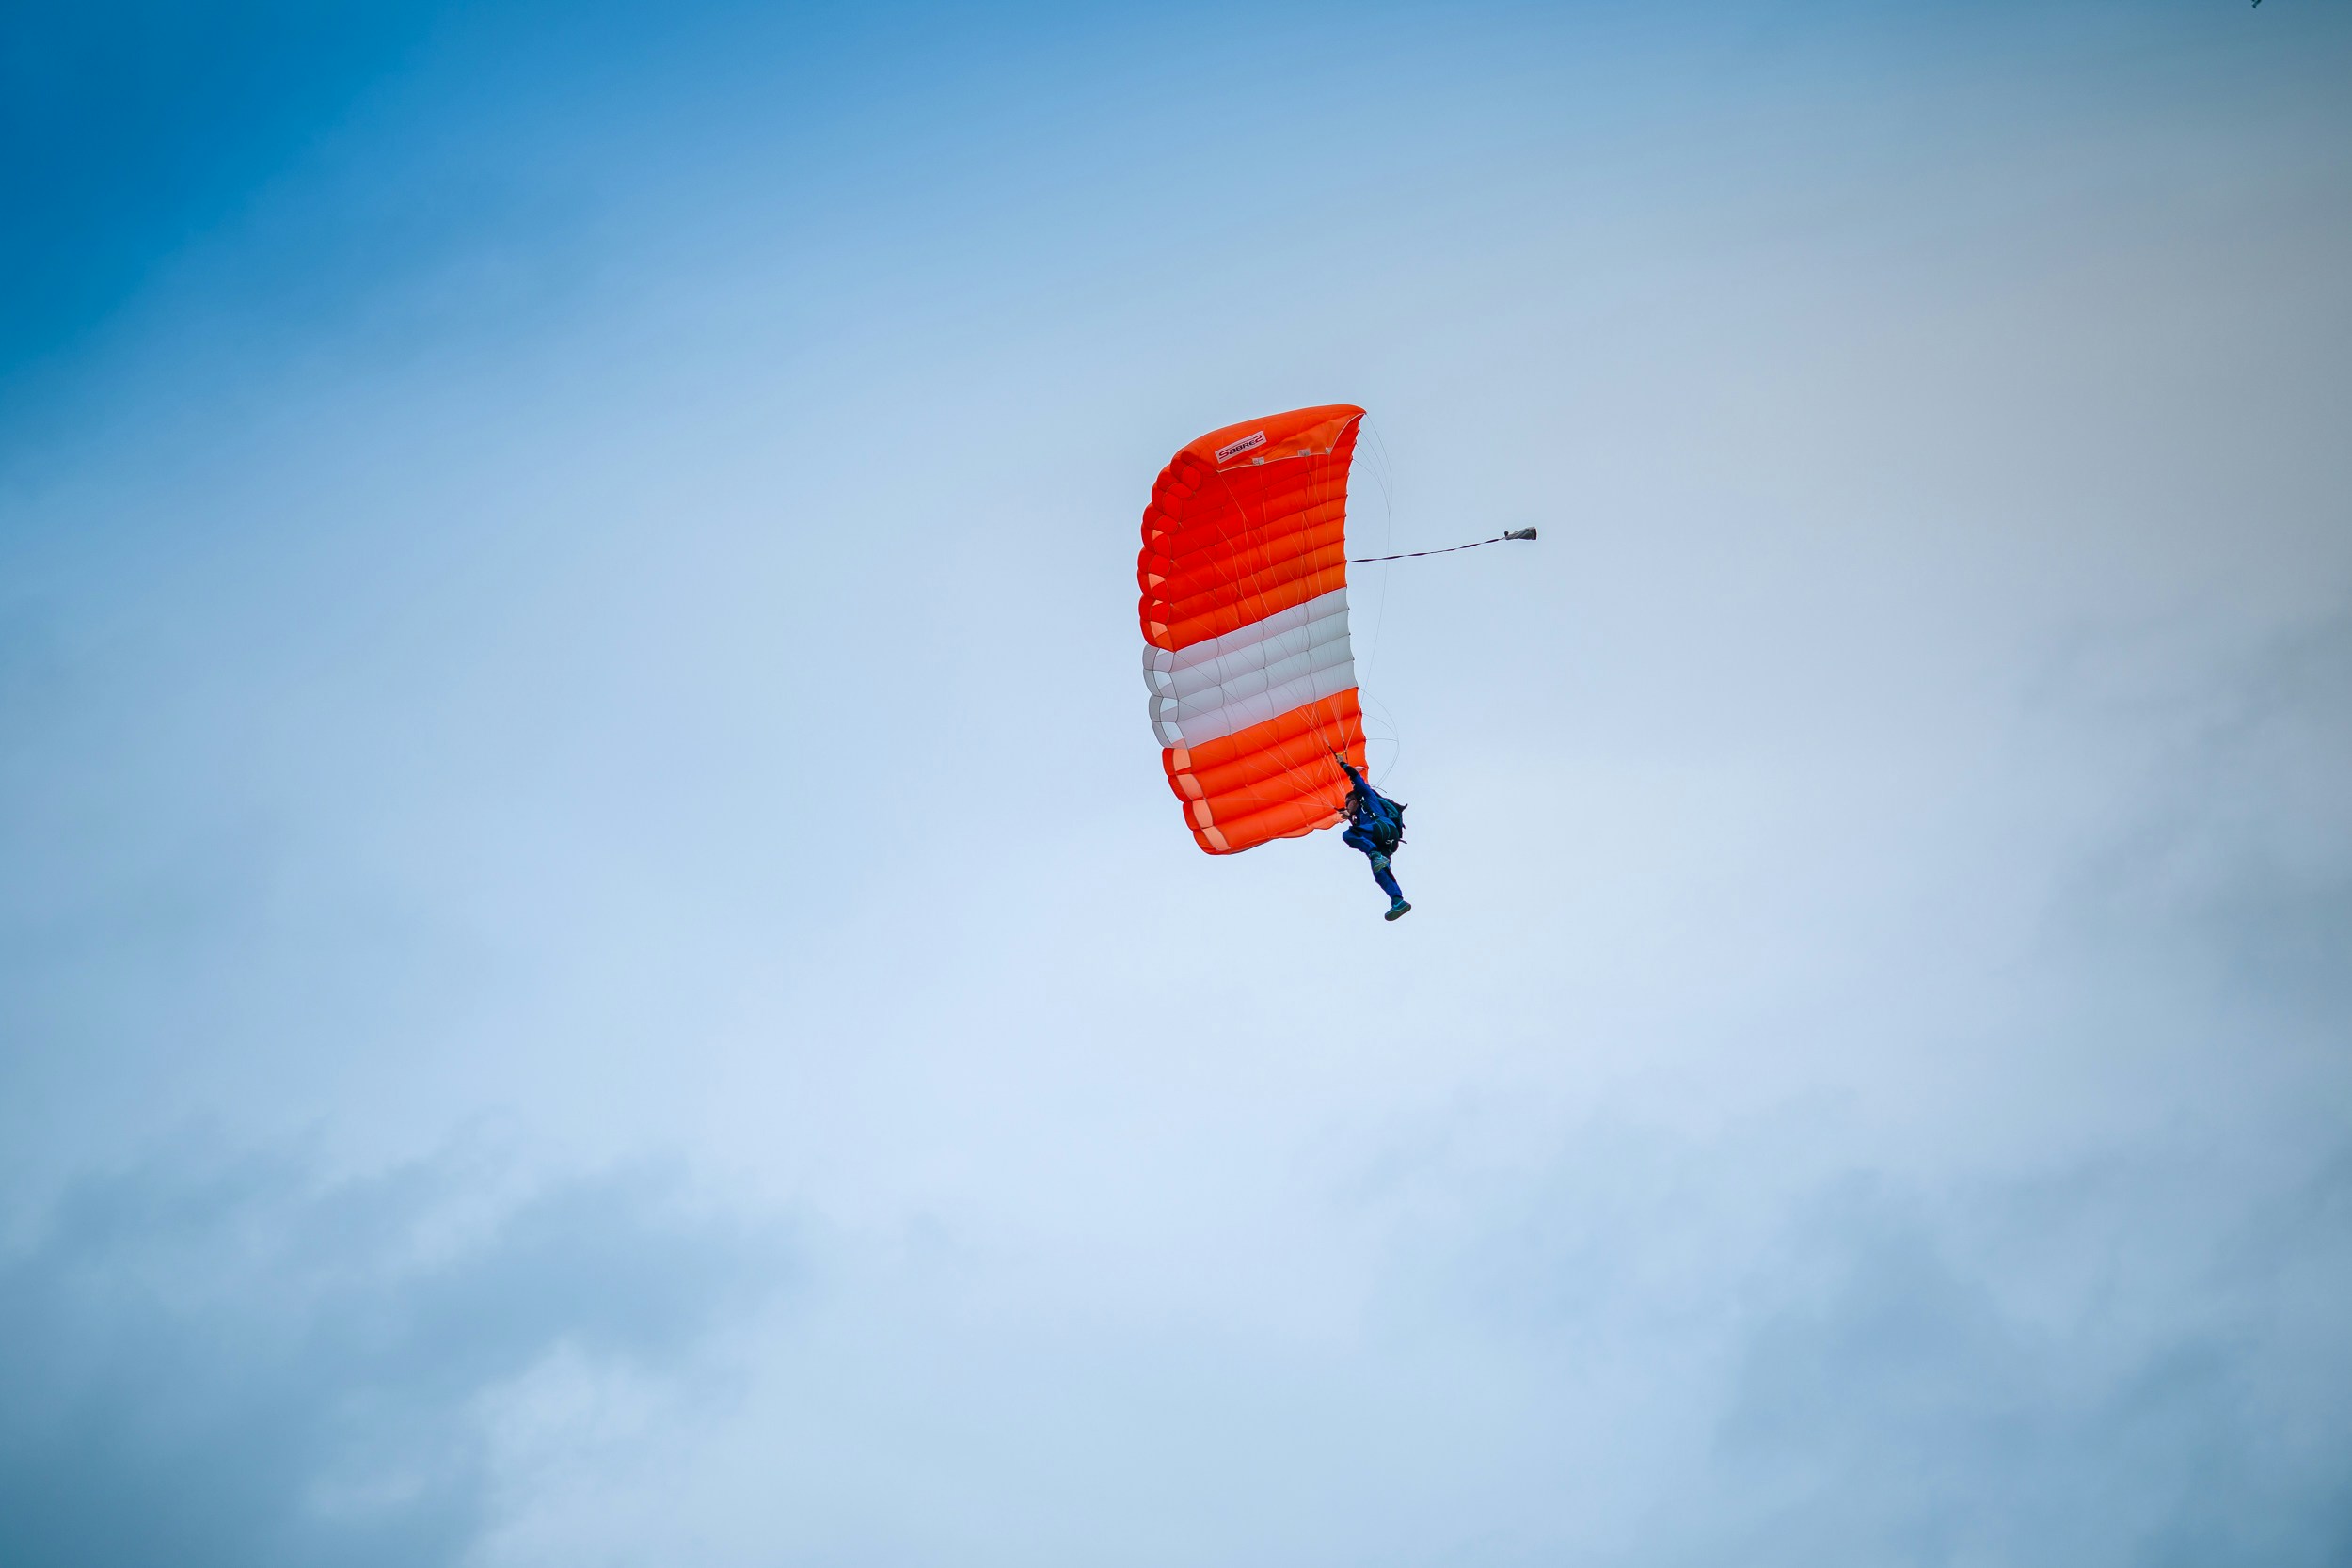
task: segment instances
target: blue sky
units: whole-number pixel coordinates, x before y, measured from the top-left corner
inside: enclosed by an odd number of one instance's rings
[[[2352,1548],[2352,29],[2337,7],[2062,5],[1359,8],[87,7],[32,20],[7,44],[0,266],[0,1555],[11,1562],[743,1564],[2334,1563]],[[1132,552],[1152,474],[1190,436],[1258,412],[1334,400],[1372,410],[1351,526],[1396,549],[1540,524],[1542,543],[1375,569],[1355,590],[1380,777],[1413,808],[1400,924],[1329,835],[1215,861],[1193,850],[1160,778],[1136,665]]]

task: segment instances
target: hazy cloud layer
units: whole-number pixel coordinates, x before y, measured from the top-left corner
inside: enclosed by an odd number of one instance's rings
[[[2352,1545],[2352,1465],[2345,1463],[2352,1367],[2328,1305],[2352,1284],[2352,1150],[2322,1171],[2209,1232],[2190,1194],[2225,1171],[2109,1167],[2006,1191],[1952,1193],[1931,1206],[1858,1181],[1826,1197],[1776,1269],[1741,1352],[1717,1466],[1749,1516],[1744,1529],[1708,1542],[1692,1560],[1849,1563],[1968,1560],[2045,1563],[2334,1562]]]
[[[637,1173],[563,1182],[506,1202],[485,1196],[505,1182],[493,1164],[450,1156],[365,1179],[324,1181],[300,1159],[160,1155],[137,1169],[79,1180],[0,1266],[0,1363],[9,1393],[0,1431],[0,1551],[11,1563],[439,1563],[464,1560],[497,1513],[497,1417],[532,1395],[534,1378],[665,1380],[691,1370],[723,1329],[777,1285],[787,1257],[776,1233],[680,1212],[667,1181]]]

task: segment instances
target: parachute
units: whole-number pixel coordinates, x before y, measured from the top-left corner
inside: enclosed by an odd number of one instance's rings
[[[1344,404],[1304,408],[1213,431],[1184,447],[1160,473],[1143,517],[1137,572],[1144,673],[1164,769],[1197,845],[1210,854],[1229,854],[1338,824],[1349,784],[1333,757],[1365,768],[1364,735],[1349,633],[1345,539],[1348,478],[1363,409]]]

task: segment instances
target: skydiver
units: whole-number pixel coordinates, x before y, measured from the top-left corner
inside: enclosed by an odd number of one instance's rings
[[[1343,756],[1337,759],[1352,784],[1343,809],[1350,823],[1342,835],[1343,842],[1368,856],[1374,879],[1392,901],[1384,918],[1393,922],[1411,909],[1391,869],[1391,858],[1403,844],[1404,806],[1378,794]]]

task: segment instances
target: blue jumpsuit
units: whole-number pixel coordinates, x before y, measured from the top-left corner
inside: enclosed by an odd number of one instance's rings
[[[1342,758],[1340,765],[1351,779],[1352,788],[1345,808],[1351,823],[1343,833],[1343,842],[1367,855],[1375,881],[1395,904],[1403,902],[1402,891],[1391,869],[1390,858],[1402,844],[1402,807],[1375,791],[1360,773]]]

